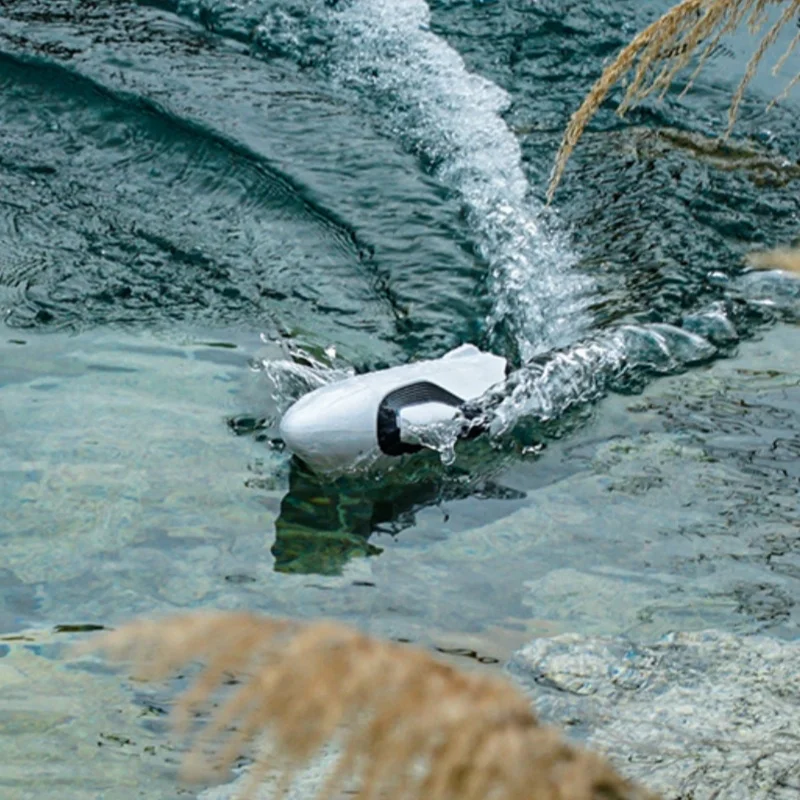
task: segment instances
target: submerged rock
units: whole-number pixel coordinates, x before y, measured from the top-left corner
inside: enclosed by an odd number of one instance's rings
[[[592,748],[606,751],[615,765],[627,775],[669,798],[689,798],[693,800],[749,798],[796,798],[800,789],[800,643],[710,631],[669,635],[652,644],[640,645],[625,637],[585,637],[572,634],[534,641],[513,655],[508,669],[529,692],[542,720],[567,727],[568,733]]]

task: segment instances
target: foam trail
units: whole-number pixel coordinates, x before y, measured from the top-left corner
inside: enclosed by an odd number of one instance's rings
[[[489,322],[492,329],[502,326],[511,331],[522,359],[575,340],[588,324],[585,302],[591,283],[574,272],[575,258],[557,231],[547,229],[539,217],[543,206],[530,196],[530,188],[523,170],[520,145],[501,116],[511,102],[506,92],[485,78],[468,71],[460,54],[429,30],[430,10],[423,0],[354,0],[332,18],[338,32],[333,74],[344,85],[355,86],[388,104],[389,124],[406,148],[423,154],[437,180],[460,197],[477,252],[489,264],[493,312]]]
[[[592,282],[572,269],[577,261],[561,233],[542,221],[543,204],[533,197],[523,169],[521,147],[502,117],[511,100],[506,92],[490,81],[468,70],[460,54],[430,30],[430,10],[425,0],[341,0],[330,5],[311,0],[179,0],[178,11],[200,18],[214,18],[214,28],[241,38],[245,32],[267,52],[289,57],[301,64],[312,65],[352,98],[353,104],[374,104],[373,114],[408,151],[418,154],[440,184],[460,199],[475,252],[488,266],[488,288],[493,310],[487,322],[496,348],[504,349],[503,336],[509,334],[521,360],[576,340],[591,323],[587,308]]]

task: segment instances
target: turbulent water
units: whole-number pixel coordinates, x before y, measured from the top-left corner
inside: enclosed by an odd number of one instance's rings
[[[772,312],[747,302],[753,287],[736,284],[743,252],[757,244],[785,241],[796,233],[796,108],[789,99],[763,117],[771,81],[756,82],[742,115],[742,152],[721,150],[722,169],[706,164],[692,135],[711,133],[724,111],[733,82],[722,79],[748,46],[744,40],[720,51],[693,96],[644,107],[623,127],[600,114],[604,134],[588,133],[561,192],[556,215],[543,213],[542,192],[565,112],[577,98],[575,79],[592,73],[635,26],[653,17],[657,7],[508,7],[415,2],[283,3],[230,1],[150,4],[6,4],[4,26],[3,174],[9,190],[3,220],[7,240],[1,282],[9,325],[79,329],[110,324],[161,329],[185,322],[254,326],[313,348],[333,345],[359,369],[440,352],[465,338],[502,352],[518,366],[560,347],[551,387],[537,369],[514,376],[512,421],[544,404],[556,415],[620,378],[620,368],[678,368],[713,355],[710,345],[728,344]],[[683,326],[708,342],[647,326],[651,322]],[[623,321],[640,329],[615,329]]]
[[[687,96],[680,81],[661,101],[649,100],[621,121],[613,112],[623,89],[614,90],[580,141],[551,207],[544,205],[547,182],[564,125],[610,57],[669,6],[668,0],[489,2],[390,0],[0,0],[0,442],[4,531],[0,532],[0,631],[86,619],[102,623],[138,611],[212,604],[351,619],[386,634],[427,641],[478,657],[462,637],[492,628],[513,632],[517,644],[530,633],[653,634],[707,626],[797,636],[797,432],[800,428],[795,329],[800,315],[800,282],[779,273],[748,272],[746,252],[794,242],[800,234],[800,87],[764,110],[800,65],[797,51],[774,77],[769,68],[797,30],[788,27],[748,89],[732,140],[716,141],[754,41],[745,30],[720,43]],[[438,355],[466,341],[507,357],[508,379],[463,411],[490,434],[454,445],[458,424],[418,433],[432,449],[385,475],[319,479],[283,451],[274,425],[291,401],[315,386],[356,373]]]

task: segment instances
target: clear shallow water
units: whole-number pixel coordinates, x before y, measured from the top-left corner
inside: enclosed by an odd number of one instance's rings
[[[263,2],[73,3],[20,1],[0,6],[0,239],[0,303],[6,314],[0,345],[1,443],[0,630],[58,642],[55,623],[105,623],[140,612],[210,605],[347,619],[377,632],[499,660],[530,637],[567,631],[647,637],[707,627],[797,637],[798,284],[776,275],[743,276],[741,257],[751,246],[787,242],[799,234],[797,93],[765,117],[761,111],[776,85],[762,73],[748,96],[735,149],[710,151],[698,136],[719,130],[747,39],[738,36],[716,55],[692,96],[646,107],[621,125],[604,109],[577,152],[551,215],[540,202],[562,126],[606,58],[667,3],[493,5],[354,2],[337,7]],[[320,483],[273,446],[271,422],[310,381],[441,352],[466,340],[503,353],[518,367],[506,386],[478,405],[497,435],[462,447],[449,470],[432,453],[385,477]],[[0,659],[19,706],[6,730],[33,725],[42,684],[79,680],[50,660],[57,647],[34,652],[12,642]],[[131,717],[120,730],[136,744],[98,754],[94,738],[111,724],[98,707],[58,717],[59,734],[125,769],[157,736],[135,721],[113,678],[100,684]],[[2,783],[25,797],[25,778],[5,771]],[[17,679],[33,662],[44,677],[36,686]],[[87,770],[70,795],[93,796]],[[170,777],[157,773],[153,791],[167,797]],[[113,796],[137,796],[128,781]]]
[[[65,797],[173,796],[174,743],[165,737],[158,710],[169,703],[164,693],[138,693],[116,675],[69,669],[59,646],[73,635],[53,633],[54,625],[104,624],[135,614],[198,606],[253,608],[297,616],[332,616],[357,623],[377,634],[410,639],[485,662],[503,661],[513,649],[534,637],[575,631],[587,635],[625,634],[644,642],[673,630],[718,629],[796,638],[798,629],[797,432],[800,427],[800,377],[796,357],[800,336],[796,326],[779,326],[729,359],[653,383],[640,396],[612,396],[575,430],[529,460],[500,460],[479,493],[441,488],[418,487],[405,507],[385,489],[378,504],[371,492],[313,487],[260,441],[230,433],[224,421],[248,392],[245,353],[254,342],[219,336],[237,349],[212,347],[197,336],[181,340],[105,333],[29,335],[24,345],[3,340],[0,378],[3,393],[2,598],[0,605],[0,683],[4,758],[0,782],[11,797],[35,797],[58,787]]]

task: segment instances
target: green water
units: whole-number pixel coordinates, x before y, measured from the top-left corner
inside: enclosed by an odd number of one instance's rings
[[[706,628],[796,638],[800,622],[798,282],[776,275],[746,275],[741,256],[751,248],[790,242],[800,234],[798,92],[763,114],[777,84],[765,68],[745,100],[734,147],[704,155],[697,136],[718,132],[751,43],[742,33],[717,51],[691,94],[648,104],[623,123],[604,107],[576,153],[551,214],[540,203],[561,129],[606,59],[669,3],[435,3],[424,3],[96,2],[18,0],[0,5],[0,456],[0,797],[122,798],[175,796],[172,748],[154,707],[117,676],[67,666],[56,625],[107,625],[136,614],[194,607],[250,608],[301,617],[335,616],[371,631],[494,662],[533,637],[571,631],[651,637]],[[450,468],[433,453],[387,475],[321,480],[290,459],[276,441],[275,420],[291,400],[332,369],[362,371],[438,354],[466,340],[505,355],[517,371],[482,409],[496,434],[461,446]]]

